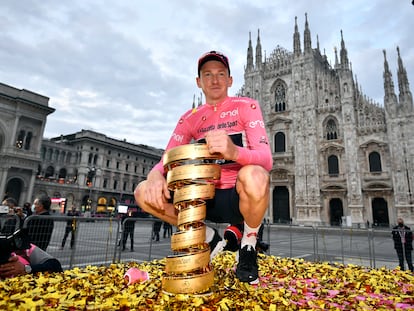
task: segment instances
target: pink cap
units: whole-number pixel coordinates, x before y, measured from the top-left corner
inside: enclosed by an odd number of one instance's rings
[[[129,269],[128,269],[124,276],[124,280],[125,278],[128,282],[127,285],[130,285],[139,282],[143,282],[149,280],[149,275],[147,271],[143,271],[137,268],[131,268]]]

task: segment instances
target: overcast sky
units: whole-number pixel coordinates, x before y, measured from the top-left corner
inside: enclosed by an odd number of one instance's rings
[[[208,50],[218,50],[228,54],[234,82],[229,95],[233,95],[242,87],[249,33],[252,33],[253,49],[256,43],[259,28],[263,53],[269,55],[278,45],[292,51],[295,15],[297,16],[302,48],[305,17],[307,13],[314,48],[318,37],[321,51],[325,50],[330,62],[334,64],[334,47],[340,47],[340,33],[342,29],[350,63],[364,93],[379,103],[383,104],[383,48],[386,52],[398,95],[396,46],[400,47],[401,54],[413,92],[414,78],[414,7],[409,0],[272,0],[230,0],[226,1],[176,0],[120,0],[116,1],[94,0],[57,1],[53,0],[21,0],[17,1],[2,1],[0,13],[0,82],[21,89],[26,89],[50,98],[49,105],[57,110],[48,117],[44,137],[49,138],[88,129],[100,132],[112,138],[164,148],[180,115],[191,107],[194,94],[198,97],[200,92],[195,83],[197,58]]]

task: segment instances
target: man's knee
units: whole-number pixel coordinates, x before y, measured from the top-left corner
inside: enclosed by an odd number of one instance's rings
[[[256,165],[247,165],[242,168],[239,172],[238,177],[238,187],[242,187],[244,191],[248,192],[252,191],[256,193],[258,192],[267,192],[269,185],[269,174],[263,167]]]

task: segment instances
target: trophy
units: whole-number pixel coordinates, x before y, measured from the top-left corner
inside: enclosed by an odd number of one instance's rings
[[[221,170],[218,162],[221,158],[221,154],[210,154],[206,144],[196,144],[178,146],[166,152],[163,160],[164,168],[167,172],[167,180],[168,188],[175,193],[173,203],[177,213],[177,225],[178,231],[171,236],[171,248],[174,255],[167,256],[165,269],[166,275],[162,280],[162,287],[165,292],[175,294],[189,294],[204,293],[212,286],[214,279],[214,272],[210,263],[210,246],[205,242],[206,236],[206,226],[204,222],[206,215],[206,200],[214,198],[215,192],[214,180],[219,180]]]

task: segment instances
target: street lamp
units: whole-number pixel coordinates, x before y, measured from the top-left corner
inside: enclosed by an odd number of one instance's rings
[[[96,171],[95,167],[93,167],[89,169],[86,180],[86,184],[89,188],[89,193],[87,209],[89,211],[91,211],[92,207],[92,189],[94,180],[96,175]]]

